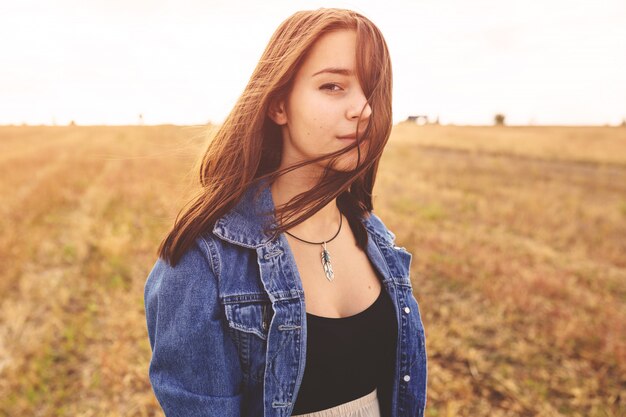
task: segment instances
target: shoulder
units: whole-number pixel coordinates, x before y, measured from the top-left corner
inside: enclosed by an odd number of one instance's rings
[[[369,211],[365,216],[364,223],[367,228],[382,239],[390,243],[394,243],[396,237],[394,233],[388,228],[380,217],[372,211]]]
[[[191,291],[196,290],[200,287],[215,286],[213,282],[218,278],[219,268],[216,251],[213,247],[214,243],[206,236],[199,236],[184,253],[176,264],[172,265],[161,257],[157,259],[147,278],[144,291],[147,294],[151,293]]]

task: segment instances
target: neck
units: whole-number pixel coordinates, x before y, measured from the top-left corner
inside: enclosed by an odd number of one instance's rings
[[[330,239],[337,233],[340,223],[340,214],[337,204],[337,199],[335,198],[310,217],[301,223],[289,229],[289,232],[302,239],[312,241],[321,241]],[[281,176],[272,183],[270,188],[275,206],[278,207],[286,203],[293,197],[310,189],[315,186],[317,179],[314,175],[304,175],[297,169]]]

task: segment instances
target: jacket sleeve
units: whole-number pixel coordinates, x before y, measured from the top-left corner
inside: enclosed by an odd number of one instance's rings
[[[157,260],[145,283],[144,298],[147,326],[152,353],[149,369],[149,377],[154,393],[167,416],[199,416],[240,417],[242,407],[242,373],[235,345],[229,336],[219,303],[217,280],[207,242],[199,238],[185,254],[176,266],[172,267],[161,258]]]

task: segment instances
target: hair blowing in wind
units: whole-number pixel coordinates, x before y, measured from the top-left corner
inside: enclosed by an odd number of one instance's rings
[[[335,198],[340,210],[347,218],[354,232],[359,247],[366,249],[367,234],[359,219],[372,211],[372,192],[381,155],[390,135],[392,126],[392,68],[387,45],[380,31],[369,19],[354,11],[334,8],[321,8],[316,10],[298,11],[282,22],[272,36],[243,92],[208,146],[202,159],[199,175],[201,190],[178,215],[173,226],[158,249],[158,255],[174,266],[198,236],[212,229],[216,221],[234,206],[248,187],[263,179],[267,179],[271,182],[280,175],[308,164],[328,160],[316,186],[298,195],[275,211],[276,218],[289,219],[270,232],[275,236],[301,223]],[[356,77],[372,111],[367,126],[361,137],[357,128],[357,140],[345,148],[280,169],[282,146],[281,128],[266,115],[273,101],[284,99],[289,94],[295,75],[307,54],[319,38],[326,33],[343,29],[356,30]],[[354,170],[340,171],[332,168],[334,161],[342,155],[357,147],[358,161]],[[362,142],[368,143],[368,152],[361,156]]]

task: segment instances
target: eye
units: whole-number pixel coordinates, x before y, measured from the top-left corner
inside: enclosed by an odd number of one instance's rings
[[[321,86],[320,89],[324,89],[335,92],[341,90],[341,88],[338,84],[332,83],[328,83]],[[339,89],[335,90],[333,89],[333,87],[337,87]]]

